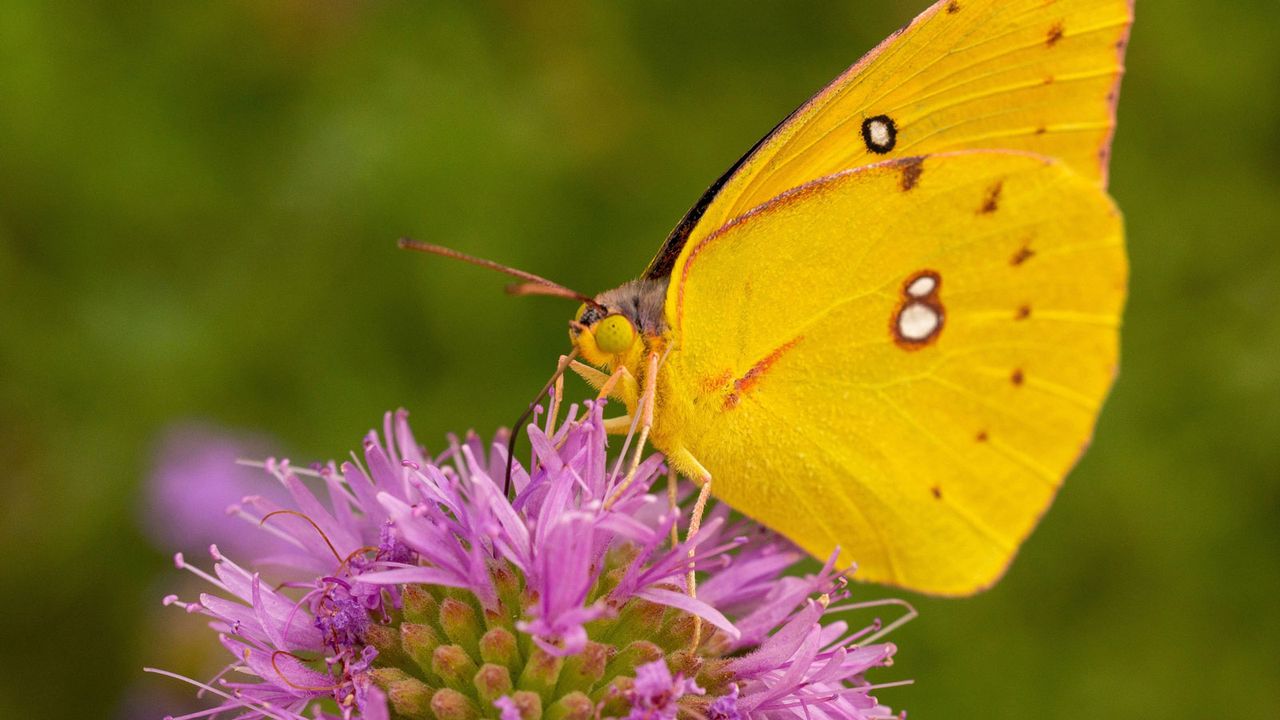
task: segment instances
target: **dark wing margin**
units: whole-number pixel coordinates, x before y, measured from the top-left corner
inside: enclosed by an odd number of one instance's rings
[[[798,113],[812,102],[812,97],[799,106],[761,138],[707,189],[694,205],[683,217],[666,239],[642,275],[643,279],[663,279],[668,278],[690,234],[726,183],[748,159]]]
[[[920,18],[917,17],[900,28],[801,104],[776,125],[759,140],[707,189],[695,204],[683,217],[666,239],[641,277],[648,279],[663,279],[668,278],[691,233],[724,186],[751,157],[784,126],[803,110],[815,103],[818,98],[894,40]]]

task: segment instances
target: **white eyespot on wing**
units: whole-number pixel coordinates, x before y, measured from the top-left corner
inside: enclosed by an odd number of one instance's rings
[[[937,286],[936,277],[926,274],[918,277],[907,287],[906,291],[909,296],[916,298],[924,298],[929,296]]]
[[[890,134],[888,125],[884,121],[876,120],[869,124],[869,133],[873,144],[878,147],[884,147],[888,145],[890,140]]]
[[[925,268],[910,275],[901,286],[901,299],[890,322],[891,334],[895,343],[903,350],[913,351],[922,349],[932,344],[938,337],[943,328],[945,317],[944,305],[940,296],[942,277],[937,269]]]
[[[900,312],[897,320],[898,334],[902,339],[912,343],[921,343],[930,339],[937,331],[941,327],[942,319],[938,310],[923,302],[909,302]]]
[[[887,115],[879,115],[864,120],[861,127],[861,134],[868,151],[877,154],[885,154],[891,151],[896,144],[897,128],[895,121]]]

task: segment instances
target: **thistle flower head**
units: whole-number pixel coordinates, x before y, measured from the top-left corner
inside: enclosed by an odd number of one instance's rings
[[[314,705],[317,717],[539,720],[622,718],[631,720],[891,717],[863,674],[891,662],[895,647],[877,640],[891,628],[876,621],[859,630],[827,617],[850,606],[845,578],[830,562],[807,576],[780,576],[803,557],[792,545],[748,522],[731,520],[726,508],[713,509],[695,536],[675,541],[685,511],[669,502],[660,455],[639,464],[633,482],[614,499],[624,473],[607,456],[601,404],[589,404],[557,429],[553,417],[530,429],[532,462],[512,465],[513,500],[504,493],[507,459],[502,436],[488,446],[472,435],[431,458],[410,433],[405,412],[387,415],[382,435],[366,436],[361,461],[299,469],[282,460],[261,465],[291,497],[287,505],[252,495],[231,510],[277,538],[276,550],[242,567],[213,546],[211,574],[177,556],[177,565],[203,577],[217,590],[186,602],[170,595],[165,602],[205,616],[233,659],[222,674],[199,686],[222,702],[194,717],[299,718]],[[696,599],[684,587],[692,553],[700,581]],[[695,622],[704,625],[699,646],[690,647]],[[674,497],[688,499],[692,488],[678,486]]]

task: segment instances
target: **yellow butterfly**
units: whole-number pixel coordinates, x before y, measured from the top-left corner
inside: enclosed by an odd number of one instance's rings
[[[1105,189],[1116,102],[1133,7],[1130,0],[942,0],[897,32],[788,117],[715,182],[677,226],[640,278],[590,299],[526,273],[526,291],[583,298],[570,334],[577,354],[604,372],[575,363],[584,378],[625,402],[629,415],[609,421],[610,431],[627,431],[634,419],[676,470],[702,484],[699,512],[710,493],[823,558],[839,546],[843,562],[857,561],[859,578],[947,596],[974,593],[998,580],[1085,448],[1116,371],[1118,334],[1127,276],[1121,217]]]

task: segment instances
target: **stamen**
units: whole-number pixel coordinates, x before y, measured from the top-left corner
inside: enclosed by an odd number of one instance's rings
[[[274,720],[307,720],[304,716],[294,713],[281,714],[274,712],[272,706],[247,700],[239,693],[228,693],[188,677],[164,670],[150,667],[144,667],[143,671],[169,677],[200,688],[204,691],[212,693],[247,709],[256,711]],[[181,717],[199,717],[203,715],[198,714]],[[181,718],[173,718],[173,720],[181,720]]]
[[[283,673],[278,666],[277,662],[280,655],[286,655],[302,663],[314,662],[284,650],[277,650],[272,653],[271,662],[272,667],[276,672],[281,681],[290,687],[298,690],[310,692],[332,692],[341,688],[343,684],[339,683],[329,686],[303,686],[295,684],[285,677]]]
[[[275,462],[270,463],[262,461],[241,458],[236,460],[235,464],[243,466],[267,470],[269,472],[274,472]],[[318,478],[323,477],[322,473],[315,470],[303,468],[291,468],[289,469],[295,474]]]
[[[462,445],[455,434],[450,433],[446,435],[449,445],[449,456],[459,476],[464,483],[470,483],[471,479],[470,470],[462,454]]]
[[[871,691],[889,688],[913,685],[915,679],[908,679],[904,680],[896,681],[891,682],[859,686],[853,689],[860,691]]]
[[[295,537],[273,526],[262,525],[263,519],[254,516],[246,511],[239,505],[233,505],[228,508],[229,513],[241,518],[267,532],[283,540],[300,549],[306,550],[305,545]]]
[[[177,569],[188,571],[215,586],[226,592],[231,592],[229,588],[224,584],[220,580],[195,566],[186,563],[183,554],[179,553],[175,553],[174,560]]]
[[[901,616],[888,624],[881,627],[869,637],[861,640],[859,644],[870,644],[894,631],[898,628],[915,619],[918,615],[918,611],[910,604],[903,600],[895,598],[880,599],[845,605],[829,609],[828,612],[844,612],[893,605],[905,608],[905,613]]]
[[[678,519],[679,511],[678,495],[677,491],[678,481],[676,472],[672,469],[668,467],[667,478],[667,493],[669,509],[675,513]],[[671,545],[674,550],[679,543],[678,522],[672,522],[670,530],[670,535]],[[726,557],[724,559],[727,563],[730,559]]]
[[[379,548],[375,546],[363,546],[353,551],[346,558],[342,560],[336,572],[340,572],[344,571],[350,562],[357,556],[363,553],[370,552],[376,552]],[[343,582],[335,578],[326,577],[325,580],[333,580]],[[350,586],[345,583],[341,583],[349,590]]]
[[[274,516],[283,514],[295,516],[304,520],[312,526],[321,537],[339,563],[344,563],[343,559],[321,528],[310,518],[306,515],[300,512],[292,510],[282,509],[264,515],[260,522],[260,525],[265,525],[266,521]]]

